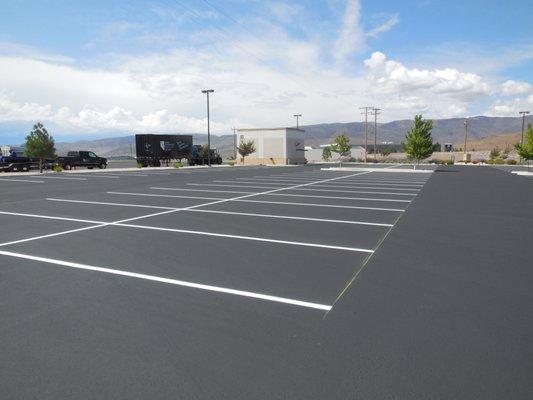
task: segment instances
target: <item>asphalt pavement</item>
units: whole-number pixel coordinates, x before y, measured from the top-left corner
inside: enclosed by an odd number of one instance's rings
[[[533,235],[533,181],[490,167],[441,167],[432,174],[321,171],[319,166],[150,170],[4,178],[0,184],[0,389],[3,399],[215,399],[325,399],[530,398],[533,391],[533,316],[531,310],[533,279],[529,246]]]

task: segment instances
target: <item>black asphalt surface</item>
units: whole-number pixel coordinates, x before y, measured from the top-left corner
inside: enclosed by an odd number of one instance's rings
[[[280,168],[227,168],[128,173],[102,173],[116,178],[96,177],[96,173],[57,177],[83,177],[87,180],[42,178],[42,183],[0,181],[1,199],[0,212],[0,251],[57,260],[333,306],[331,311],[75,268],[0,254],[0,391],[2,399],[427,399],[530,399],[533,393],[533,277],[530,246],[533,235],[533,180],[490,167],[441,167],[432,174],[327,172],[308,166]],[[183,210],[175,210],[226,199],[334,178],[334,181]],[[383,224],[387,226],[339,223],[334,220]],[[258,214],[262,216],[213,213],[204,211]],[[73,230],[65,234],[35,238]],[[400,199],[413,202],[382,201]]]

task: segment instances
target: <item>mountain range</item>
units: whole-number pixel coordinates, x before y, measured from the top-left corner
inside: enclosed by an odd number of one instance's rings
[[[134,135],[123,135],[118,134],[114,137],[94,140],[86,140],[70,142],[56,142],[57,154],[62,154],[70,150],[88,149],[104,157],[128,157],[135,154]],[[352,122],[348,123],[330,123],[302,126],[305,130],[306,146],[317,146],[323,144],[331,143],[337,135],[344,134],[350,136],[352,144],[364,144],[365,122]],[[479,140],[489,136],[520,132],[523,120],[519,117],[496,117],[476,116],[468,119],[468,140]],[[432,134],[435,142],[456,144],[460,146],[464,139],[464,118],[434,119]],[[412,120],[398,120],[385,123],[377,123],[377,138],[378,143],[390,142],[395,143],[401,143],[412,124]],[[234,135],[211,135],[212,146],[218,148],[223,157],[227,158],[233,154]],[[207,140],[207,134],[197,133],[192,136],[195,144],[205,144]],[[368,133],[369,143],[373,143],[374,124],[369,122],[368,127]],[[533,122],[533,118],[531,115],[525,122]]]

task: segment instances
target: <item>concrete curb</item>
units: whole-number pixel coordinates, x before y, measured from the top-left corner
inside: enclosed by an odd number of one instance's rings
[[[61,171],[61,174],[86,174],[84,173],[93,174],[123,172],[136,172],[159,171],[171,170],[194,169],[205,169],[210,167],[204,166],[187,166],[178,168],[170,167],[153,167],[139,168],[135,167],[121,168],[97,169],[93,169],[65,170]],[[27,172],[8,172],[0,173],[0,177],[19,176],[31,176],[54,175],[58,174],[56,171],[46,170],[42,174],[37,171]],[[217,165],[210,168],[231,168],[231,165]]]
[[[344,171],[367,172],[385,172],[390,173],[388,172],[397,173],[433,173],[433,170],[421,170],[407,169],[385,168],[368,168],[346,167],[332,167],[330,168],[321,168],[321,170],[326,171]]]
[[[512,174],[514,174],[522,176],[533,176],[533,172],[523,171],[511,171]]]

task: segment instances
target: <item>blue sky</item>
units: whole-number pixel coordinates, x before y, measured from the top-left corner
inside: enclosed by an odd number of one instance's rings
[[[373,104],[384,109],[383,120],[410,118],[417,112],[433,118],[480,115],[515,116],[519,108],[533,108],[533,3],[525,1],[368,1],[346,0],[303,1],[203,0],[125,1],[19,1],[2,1],[0,20],[0,141],[19,135],[16,130],[41,119],[60,137],[100,136],[115,133],[150,132],[203,132],[205,125],[205,100],[199,91],[206,87],[214,87],[213,118],[215,133],[228,133],[232,127],[289,125],[295,111],[304,114],[303,123],[338,122],[360,120],[356,107]]]

